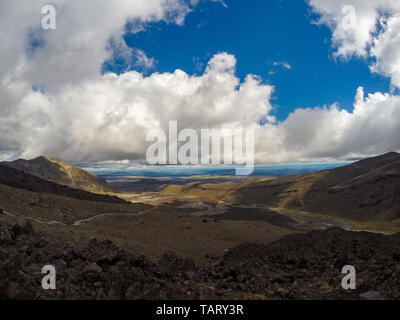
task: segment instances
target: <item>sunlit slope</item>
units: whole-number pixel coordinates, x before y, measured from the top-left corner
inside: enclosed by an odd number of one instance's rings
[[[0,208],[12,216],[19,217],[23,217],[23,221],[39,220],[45,222],[54,221],[67,224],[71,224],[77,220],[87,218],[104,213],[134,213],[150,207],[139,204],[135,205],[115,196],[105,195],[90,193],[86,191],[54,183],[29,174],[5,165],[0,164]]]
[[[5,164],[14,168],[36,176],[46,180],[55,182],[55,183],[95,193],[105,193],[112,192],[111,188],[108,185],[105,180],[95,175],[76,167],[72,166],[57,159],[48,157],[39,157],[32,160],[24,160],[20,159],[12,162],[6,162]]]

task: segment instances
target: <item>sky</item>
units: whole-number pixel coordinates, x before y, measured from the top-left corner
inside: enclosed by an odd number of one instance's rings
[[[2,37],[0,56],[0,161],[48,155],[70,162],[121,164],[144,161],[147,147],[146,132],[154,128],[167,129],[169,120],[176,120],[182,128],[253,128],[256,134],[255,153],[257,163],[275,163],[305,161],[330,161],[375,155],[400,149],[400,2],[396,0],[270,0],[97,0],[53,0],[57,15],[56,30],[41,29],[42,9],[49,1],[37,0],[26,2],[3,0],[0,4],[0,30]]]
[[[248,74],[259,75],[265,83],[275,86],[275,92],[271,101],[274,107],[273,114],[281,121],[285,120],[291,112],[298,108],[328,105],[335,103],[348,110],[353,109],[354,94],[359,86],[364,87],[368,92],[381,91],[385,92],[390,91],[390,80],[378,74],[372,74],[364,59],[352,59],[348,62],[333,58],[330,41],[331,33],[328,27],[309,23],[318,18],[305,1],[278,0],[274,1],[256,0],[249,1],[239,0],[230,0],[223,5],[219,2],[201,2],[194,11],[187,15],[184,26],[162,23],[154,23],[147,26],[145,31],[134,34],[127,34],[124,38],[128,46],[142,50],[150,57],[154,59],[154,67],[149,69],[132,66],[137,70],[148,74],[152,72],[173,72],[180,69],[191,75],[203,73],[209,59],[216,53],[225,52],[235,55],[237,61],[237,76],[243,81]],[[124,63],[113,63],[105,64],[104,71],[123,72],[133,67]]]

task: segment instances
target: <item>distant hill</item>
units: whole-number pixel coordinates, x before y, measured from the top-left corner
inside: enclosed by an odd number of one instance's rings
[[[400,218],[400,154],[392,152],[378,157],[365,159],[347,166],[327,171],[320,178],[315,181],[303,196],[301,205],[308,210],[314,212],[325,212],[338,215],[349,216],[358,220],[392,220]]]
[[[24,172],[61,185],[69,186],[69,187],[83,190],[94,193],[107,193],[112,191],[105,180],[93,174],[76,167],[72,166],[57,159],[48,157],[39,157],[32,160],[25,160],[21,159],[11,162],[3,162],[3,164]]]
[[[39,221],[42,226],[46,226],[52,221],[69,225],[79,220],[90,218],[97,215],[105,213],[134,213],[145,210],[149,207],[144,205],[131,203],[115,196],[103,194],[97,194],[55,183],[24,172],[0,163],[0,208],[6,215],[0,215],[0,219],[9,219],[13,216],[24,220]]]
[[[193,200],[233,203],[252,206],[257,205],[265,206],[271,209],[284,209],[300,213],[307,213],[345,218],[353,221],[366,222],[372,221],[375,227],[379,221],[392,223],[395,219],[400,226],[400,154],[393,152],[381,156],[365,159],[343,167],[300,175],[291,175],[278,178],[251,178],[236,182],[218,183],[213,184],[197,182],[180,187],[175,187],[172,191],[167,188],[162,192],[170,192],[170,196],[182,200],[189,199]]]
[[[333,215],[361,221],[376,220],[388,221],[400,218],[400,154],[393,152],[381,156],[365,159],[343,167],[314,173],[284,177],[267,181],[256,181],[238,187],[234,194],[235,200],[242,203],[260,204],[304,211],[313,213]]]

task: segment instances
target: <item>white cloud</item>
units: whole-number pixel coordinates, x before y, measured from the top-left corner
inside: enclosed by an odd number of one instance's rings
[[[153,74],[147,77],[135,71],[127,72],[121,75],[106,74],[99,78],[76,87],[71,87],[57,94],[50,95],[32,91],[24,99],[10,119],[3,119],[0,135],[9,139],[8,144],[16,147],[15,153],[27,158],[43,154],[55,155],[69,161],[143,160],[147,147],[145,136],[149,129],[161,128],[168,132],[168,120],[177,120],[180,128],[211,128],[251,126],[256,131],[256,162],[283,162],[303,160],[333,159],[377,154],[400,149],[400,96],[379,93],[369,94],[365,99],[362,87],[358,90],[353,111],[340,110],[336,105],[319,108],[299,109],[292,113],[286,121],[277,124],[270,116],[271,106],[269,102],[274,87],[262,84],[256,76],[248,76],[245,82],[241,83],[235,74],[235,57],[223,53],[212,57],[203,75],[191,76],[179,70],[173,73]],[[267,120],[266,125],[260,125],[260,120]]]
[[[147,149],[145,137],[148,130],[160,127],[167,130],[168,120],[177,120],[181,128],[218,128],[226,126],[232,127],[252,125],[266,118],[271,109],[269,102],[273,87],[261,84],[259,78],[249,75],[242,84],[235,74],[236,59],[231,55],[222,52],[211,59],[204,73],[200,76],[191,76],[180,70],[173,73],[153,74],[147,77],[135,71],[128,72],[118,75],[110,73],[93,80],[82,83],[78,86],[72,86],[53,94],[31,91],[18,106],[10,118],[4,119],[1,128],[1,136],[10,137],[9,145],[14,146],[16,155],[29,158],[44,154],[54,155],[69,161],[102,161],[106,160],[143,159]],[[21,134],[15,134],[15,124]]]
[[[379,93],[369,94],[365,99],[363,88],[358,88],[353,111],[349,112],[339,108],[335,105],[319,108],[299,109],[292,113],[287,120],[275,126],[271,125],[259,128],[258,137],[258,151],[265,150],[258,153],[258,161],[277,162],[317,159],[333,159],[360,156],[369,156],[392,151],[400,150],[400,143],[398,138],[400,134],[400,96]]]
[[[154,68],[156,62],[154,58],[149,58],[145,53],[145,52],[139,49],[136,49],[135,52],[135,60],[136,58],[135,66],[139,67],[145,70],[150,70]]]
[[[332,40],[333,44],[337,49],[335,56],[348,59],[354,56],[365,58],[372,58],[371,70],[391,78],[393,86],[400,88],[400,1],[396,0],[307,0],[319,17],[318,23],[327,25],[332,31]],[[347,23],[354,13],[354,25]],[[354,8],[354,12],[344,9],[350,7]]]
[[[292,67],[288,62],[284,62],[284,61],[282,62],[273,62],[273,66],[277,66],[282,67],[286,69],[291,70],[292,68]]]
[[[45,87],[47,91],[57,90],[71,84],[85,80],[93,79],[99,76],[103,62],[111,58],[112,51],[108,50],[108,43],[112,39],[123,49],[123,41],[121,37],[124,33],[127,22],[131,22],[133,31],[141,30],[137,26],[142,26],[149,22],[162,20],[182,24],[185,16],[191,9],[190,1],[180,0],[101,0],[91,1],[69,0],[59,0],[53,1],[57,11],[57,30],[45,31],[41,29],[42,6],[49,2],[43,0],[25,1],[3,0],[0,3],[0,28],[2,35],[2,40],[0,54],[0,80],[3,86],[20,81],[28,86],[32,83],[36,85]],[[31,45],[32,43],[41,44],[40,46]]]
[[[148,22],[161,21],[182,24],[185,16],[198,1],[192,0],[101,0],[91,1],[69,0],[53,0],[57,13],[57,30],[45,31],[41,29],[42,7],[49,3],[44,0],[21,1],[3,0],[0,3],[0,30],[2,37],[0,55],[0,116],[1,130],[9,135],[1,135],[1,153],[9,155],[24,147],[32,149],[28,142],[34,138],[27,136],[30,131],[39,130],[36,126],[44,124],[52,107],[58,103],[54,101],[48,101],[51,97],[75,90],[81,90],[81,85],[101,78],[102,65],[115,54],[128,61],[135,53],[123,42],[122,35],[126,32],[136,32],[143,29]],[[41,106],[36,111],[30,106],[23,107],[31,98],[49,105],[48,110]],[[20,123],[22,115],[27,115],[32,111],[31,118],[25,123]],[[141,56],[138,60],[148,67],[152,61]],[[28,127],[29,123],[34,127],[25,133],[17,130],[23,127]],[[38,92],[32,92],[32,87],[38,88],[47,94],[42,97]],[[129,21],[129,30],[124,29]],[[34,143],[40,144],[40,140]]]

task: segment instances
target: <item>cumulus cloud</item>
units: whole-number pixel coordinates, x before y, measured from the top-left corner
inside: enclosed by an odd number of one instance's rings
[[[110,58],[112,53],[108,48],[109,42],[112,38],[121,45],[121,37],[126,32],[136,31],[138,25],[144,25],[149,22],[159,21],[163,20],[168,22],[182,24],[185,16],[191,9],[190,1],[178,0],[137,0],[133,1],[119,0],[112,1],[104,0],[89,1],[69,0],[58,0],[53,2],[57,12],[57,30],[45,31],[41,29],[41,21],[43,17],[40,9],[49,2],[42,0],[37,0],[24,2],[9,0],[3,0],[0,4],[0,29],[2,33],[2,39],[0,55],[0,77],[3,83],[9,83],[11,76],[13,83],[17,80],[44,87],[50,91],[62,88],[66,85],[97,77],[100,73],[103,62]],[[133,26],[131,30],[125,30],[128,22]]]
[[[69,161],[80,161],[91,162],[128,159],[142,162],[147,149],[146,134],[150,129],[161,128],[168,132],[168,120],[177,120],[180,128],[230,128],[253,127],[256,134],[256,161],[261,163],[309,160],[333,159],[377,154],[392,150],[399,150],[400,120],[400,96],[378,93],[365,96],[362,87],[358,90],[352,112],[340,109],[335,105],[320,108],[298,109],[285,121],[277,124],[270,115],[271,107],[269,101],[274,87],[262,84],[256,76],[249,76],[242,84],[235,74],[235,58],[225,53],[213,56],[202,76],[191,76],[179,70],[173,73],[153,74],[147,77],[138,72],[133,71],[118,75],[109,73],[94,81],[87,82],[78,87],[72,87],[56,95],[50,95],[33,90],[22,102],[14,116],[1,126],[3,137],[13,137],[12,143],[22,157],[29,158],[42,154],[55,155]],[[21,134],[15,135],[16,127]]]
[[[309,4],[318,15],[318,23],[327,25],[332,31],[332,40],[333,44],[337,49],[335,56],[348,59],[354,56],[359,57],[372,59],[371,70],[391,78],[393,86],[400,88],[400,1],[396,0],[308,0]]]
[[[365,98],[364,90],[360,86],[355,97],[354,110],[350,112],[339,108],[335,105],[318,108],[298,109],[289,116],[287,120],[275,126],[269,125],[258,128],[258,148],[265,151],[258,153],[258,162],[280,162],[302,160],[329,160],[333,159],[376,155],[393,150],[400,150],[400,143],[398,138],[400,134],[400,96],[378,93],[370,94]]]
[[[97,81],[101,76],[102,65],[115,54],[128,60],[133,58],[135,52],[128,48],[121,37],[127,32],[136,32],[145,28],[146,23],[161,21],[182,24],[186,15],[198,1],[194,0],[117,0],[113,1],[103,0],[90,1],[70,0],[53,0],[57,13],[57,30],[45,31],[41,29],[42,7],[49,3],[44,0],[37,0],[24,2],[9,0],[2,0],[0,4],[0,29],[2,36],[0,55],[0,116],[1,130],[7,132],[8,136],[2,135],[1,142],[3,158],[7,155],[14,154],[14,151],[27,145],[30,137],[22,139],[18,130],[23,124],[18,122],[21,114],[28,114],[33,111],[32,106],[25,110],[21,107],[33,96],[35,101],[42,99],[48,100],[55,95],[79,89],[81,84],[87,81]],[[32,119],[28,122],[35,126],[39,125],[46,119],[48,112],[43,105],[32,114]],[[139,62],[148,67],[152,61],[139,54]],[[34,123],[33,119],[40,119],[39,123]],[[40,98],[40,92],[47,94]],[[12,133],[8,130],[9,126],[13,129]],[[32,88],[41,91],[35,93]],[[24,140],[23,146],[18,142]],[[54,107],[54,103],[47,108]]]
[[[167,131],[169,120],[176,120],[182,128],[191,128],[195,129],[246,126],[265,120],[271,108],[269,101],[273,87],[261,84],[259,78],[249,75],[242,84],[235,74],[236,58],[226,53],[214,55],[202,76],[191,76],[180,70],[173,73],[153,74],[147,77],[136,71],[126,72],[120,75],[109,73],[94,80],[84,82],[78,86],[72,86],[54,94],[32,91],[21,102],[11,118],[5,119],[1,135],[13,137],[12,145],[17,146],[16,152],[23,157],[29,158],[42,154],[53,154],[70,161],[95,161],[133,159],[140,160],[146,154],[146,131],[155,128],[162,128]],[[16,122],[20,128],[21,135],[13,134]]]

